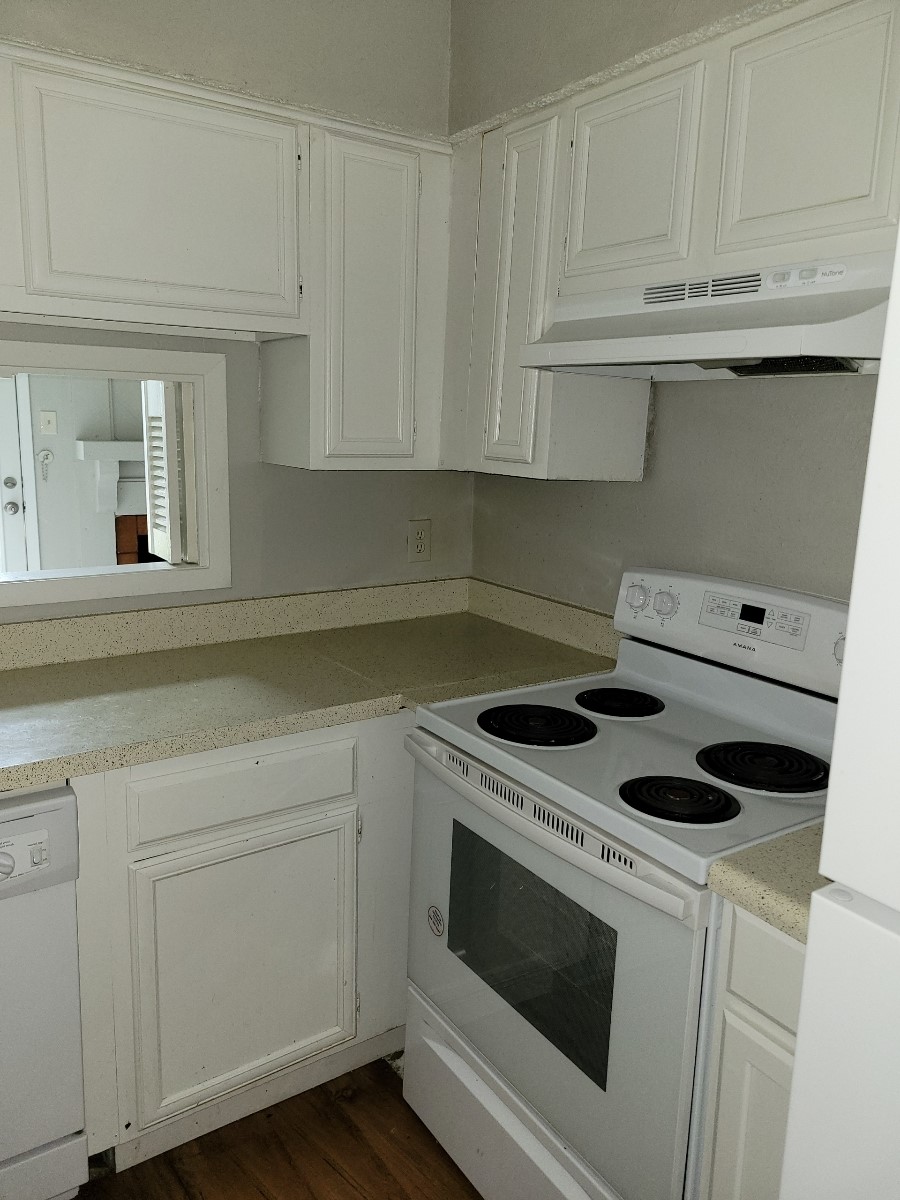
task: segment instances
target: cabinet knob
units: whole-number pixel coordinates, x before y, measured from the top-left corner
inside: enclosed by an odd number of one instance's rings
[[[16,515],[19,511],[19,504],[13,501],[9,501],[3,505],[5,512],[10,515]]]

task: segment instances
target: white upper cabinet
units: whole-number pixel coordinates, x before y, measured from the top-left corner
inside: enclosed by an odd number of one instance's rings
[[[838,6],[824,1],[786,10],[636,73],[631,83],[614,82],[570,102],[564,107],[553,238],[561,264],[558,292],[570,314],[579,296],[621,288],[649,286],[850,254],[891,250],[895,242],[900,196],[896,166],[900,101],[900,40],[895,0],[865,0]],[[550,295],[550,316],[556,319],[555,295]]]
[[[688,252],[704,67],[700,62],[575,107],[572,121],[572,178],[563,270],[564,279],[643,264],[686,259]]]
[[[367,143],[345,136],[321,133],[321,152],[324,156],[323,220],[320,225],[324,249],[323,304],[321,308],[324,357],[325,421],[325,457],[412,457],[414,452],[419,167],[419,155],[414,151]]]
[[[298,174],[306,133],[296,122],[237,107],[226,99],[205,101],[161,85],[134,83],[6,60],[5,80],[14,98],[1,121],[18,126],[17,162],[9,162],[11,138],[1,139],[5,170],[19,177],[22,289],[0,288],[0,307],[9,311],[283,332],[302,328],[298,244],[301,212],[298,202]],[[0,283],[18,282],[6,270]]]
[[[557,272],[552,253],[552,208],[558,149],[559,117],[554,114],[538,120],[529,117],[484,137],[469,392],[467,466],[476,471],[547,478],[640,479],[642,472],[650,385],[643,381],[587,377],[562,378],[518,366],[519,347],[543,333],[548,291],[555,286]]]
[[[482,168],[481,214],[479,223],[472,365],[473,400],[484,420],[472,422],[470,454],[476,469],[487,470],[507,464],[535,464],[539,391],[548,398],[553,379],[534,370],[523,370],[518,364],[518,346],[541,336],[550,257],[550,216],[559,122],[558,115],[535,122],[514,125],[484,138]]]
[[[719,218],[716,247],[722,250],[894,225],[897,207],[892,189],[900,94],[896,29],[897,13],[893,0],[866,0],[738,44],[732,50]]]
[[[450,154],[317,128],[311,133],[310,167],[312,240],[308,276],[311,305],[311,336],[267,344],[262,350],[262,457],[266,462],[315,469],[426,469],[438,467],[444,333],[447,304],[449,189]]]

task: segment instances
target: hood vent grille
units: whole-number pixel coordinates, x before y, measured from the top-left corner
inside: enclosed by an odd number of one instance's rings
[[[665,284],[649,285],[643,291],[643,304],[648,305],[680,302],[687,300],[698,300],[739,295],[756,294],[762,287],[762,278],[760,272],[748,272],[741,274],[709,278],[704,280],[686,281]]]

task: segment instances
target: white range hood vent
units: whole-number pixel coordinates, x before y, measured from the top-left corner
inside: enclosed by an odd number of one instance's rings
[[[558,297],[554,304],[554,321],[541,339],[521,348],[520,365],[540,369],[667,380],[822,374],[870,373],[878,370],[892,267],[891,253],[850,256],[826,262],[806,262],[598,293]]]

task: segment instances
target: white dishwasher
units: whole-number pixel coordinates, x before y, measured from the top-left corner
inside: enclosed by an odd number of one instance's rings
[[[88,1177],[87,1149],[84,1128],[83,1081],[75,899],[75,882],[78,872],[77,808],[73,791],[62,787],[0,798],[0,1200],[61,1200],[75,1196]]]

